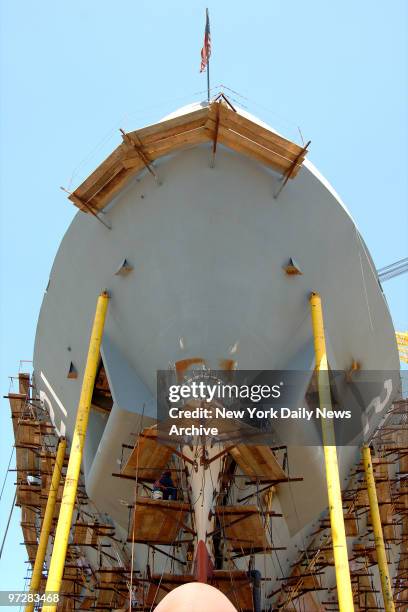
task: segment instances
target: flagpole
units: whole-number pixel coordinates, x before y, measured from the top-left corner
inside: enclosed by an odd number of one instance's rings
[[[208,102],[210,102],[210,62],[208,58],[207,67],[207,94]]]
[[[207,94],[208,104],[210,101],[210,58],[208,55],[207,62]],[[206,22],[209,26],[209,12],[207,7],[206,10]]]

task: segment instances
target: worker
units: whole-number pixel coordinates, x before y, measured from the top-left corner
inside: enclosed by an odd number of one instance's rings
[[[172,479],[171,474],[171,470],[165,470],[160,477],[153,485],[153,498],[157,499],[161,497],[159,497],[159,492],[162,493],[162,498],[165,500],[176,500],[177,495],[177,491]]]

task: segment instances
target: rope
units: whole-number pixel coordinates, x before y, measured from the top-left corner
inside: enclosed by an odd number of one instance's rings
[[[144,416],[145,404],[143,404],[142,412],[140,420],[139,433],[137,443],[137,452],[135,472],[134,500],[133,520],[132,533],[131,558],[131,574],[130,578],[129,599],[129,610],[132,610],[133,580],[134,556],[134,548],[135,544],[134,540],[135,536],[136,509],[137,505],[137,498],[138,476],[139,455],[140,447],[140,434],[142,430],[143,418]]]
[[[169,103],[186,101],[207,94],[207,89],[186,94],[172,98],[168,98],[155,105],[150,105],[147,107],[136,109],[130,113],[128,112],[121,116],[119,120],[110,128],[90,151],[90,152],[83,157],[73,169],[68,182],[68,189],[70,189],[76,177],[86,164],[90,163],[106,144],[111,140],[118,129],[122,125],[130,119],[143,119],[143,121],[147,121],[157,116],[157,111],[162,108],[168,107]],[[300,127],[293,121],[258,103],[243,95],[237,91],[223,84],[219,84],[209,89],[214,94],[221,93],[225,90],[232,94],[227,97],[245,109],[249,111],[249,107],[244,104],[243,100],[258,108],[263,110],[284,122],[290,129],[298,132],[303,142],[303,136]],[[236,96],[240,99],[238,101],[232,96]]]
[[[166,558],[157,587],[149,612],[152,612],[156,599],[160,589],[161,583],[162,583],[165,571],[170,558],[170,557],[166,556]],[[178,527],[179,527],[182,521],[181,521],[183,514],[183,508],[180,508],[179,515],[177,522]],[[178,535],[178,531],[177,529],[176,535],[171,544],[171,548],[173,553],[176,551],[174,551],[175,543]]]
[[[230,580],[233,590],[234,588],[234,581],[232,573],[231,566],[236,569],[236,565],[231,557],[231,553],[229,544],[227,543],[226,547],[228,560],[228,568]],[[222,532],[224,533],[224,541],[226,537],[226,531],[224,526],[226,521],[225,520],[225,504],[221,507],[223,508],[222,513],[223,515],[221,525]],[[229,490],[227,493],[227,497],[226,501],[228,502],[228,496],[230,492]],[[241,553],[242,551],[242,545],[241,547]]]
[[[361,273],[363,282],[364,292],[366,303],[371,330],[374,331],[374,328],[370,309],[368,295],[365,279],[364,275],[363,264],[360,250],[359,254]]]
[[[2,488],[0,494],[0,499],[1,501],[2,497],[5,486],[9,471],[15,448],[15,446],[13,445],[10,457],[3,482]]]
[[[15,504],[17,493],[17,486],[16,488],[13,501],[9,515],[0,551],[0,558],[1,558],[9,528],[10,523]],[[13,444],[12,450],[8,464],[3,483],[0,495],[0,501],[3,494],[9,471],[15,448]],[[29,385],[24,402],[23,413],[24,413],[26,407],[30,407],[33,414],[33,408],[29,402],[30,394],[30,387]],[[22,415],[19,415],[19,418],[17,422],[16,433],[17,433],[21,425]],[[11,377],[9,388],[9,394],[13,386],[13,377]],[[35,418],[35,414],[30,415]],[[20,361],[20,370],[22,362]],[[17,478],[18,481],[18,475]]]
[[[5,543],[9,528],[12,515],[14,510],[17,492],[17,487],[16,489],[13,500],[8,519],[3,539],[2,544],[0,550],[0,559],[1,559]]]
[[[288,480],[289,490],[293,505],[295,512],[297,522],[299,531],[302,533],[301,528],[299,515],[297,509],[294,497],[291,483],[290,478],[290,469],[289,458],[289,454],[287,451],[286,460],[287,466]],[[307,561],[309,562],[308,552],[307,551],[306,542],[302,534],[301,539],[303,548],[304,548]]]
[[[70,189],[76,177],[85,165],[92,161],[95,157],[108,142],[111,141],[120,126],[127,122],[132,118],[138,118],[142,117],[145,121],[157,114],[158,109],[166,107],[169,103],[176,102],[180,102],[184,100],[191,100],[192,97],[200,96],[205,94],[208,92],[205,90],[186,94],[185,95],[167,99],[155,105],[151,105],[147,107],[136,109],[130,113],[128,112],[124,113],[115,123],[102,137],[89,152],[77,164],[73,169],[68,182],[68,189]]]
[[[227,90],[237,96],[243,100],[245,100],[249,103],[273,115],[286,123],[289,128],[298,130],[301,135],[300,128],[295,122],[284,116],[277,113],[273,110],[263,105],[256,102],[247,96],[242,95],[237,91],[232,89],[225,85],[221,84],[217,87]]]

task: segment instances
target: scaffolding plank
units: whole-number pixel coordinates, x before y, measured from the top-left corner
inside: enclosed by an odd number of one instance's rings
[[[23,419],[19,418],[17,422],[17,426],[15,432],[15,440],[16,444],[37,447],[39,447],[41,443],[41,435],[40,430],[39,423],[34,421],[30,419]]]
[[[111,201],[116,194],[126,186],[129,182],[140,170],[142,166],[128,169],[123,166],[123,160],[126,156],[123,156],[119,167],[113,177],[109,180],[103,183],[96,193],[84,199],[92,208],[95,212],[103,209],[109,201]],[[89,212],[89,209],[83,206],[75,204],[85,212]]]
[[[112,572],[104,572],[99,583],[99,588],[98,597],[96,605],[97,608],[110,610],[119,608],[125,604],[126,594],[128,591],[124,582],[120,580],[118,582],[118,577],[116,573]]]
[[[75,200],[75,196],[80,200],[84,200],[86,201],[92,197],[91,194],[99,190],[100,187],[106,183],[105,178],[112,170],[124,157],[128,148],[123,142],[105,159],[103,163],[98,166],[90,175],[68,198],[75,203],[79,208],[79,204]]]
[[[98,535],[96,530],[86,525],[75,525],[73,537],[73,543],[76,545],[98,545]]]
[[[218,141],[230,148],[255,159],[288,177],[294,178],[302,165],[306,152],[298,145],[282,137],[278,134],[232,110],[222,103],[214,102],[209,106],[129,133],[124,136],[125,140],[69,197],[73,203],[86,212],[85,202],[95,210],[101,210],[130,179],[145,166],[142,157],[147,157],[150,162],[171,152],[204,142],[213,142],[216,131]],[[132,153],[132,142],[139,151]],[[216,126],[217,110],[219,114]]]
[[[199,110],[164,121],[135,131],[128,134],[133,140],[142,142],[144,146],[149,145],[160,140],[176,135],[182,132],[189,131],[204,126],[208,116],[208,108],[204,108]]]
[[[120,190],[132,176],[145,166],[139,155],[132,156],[128,154],[132,149],[128,143],[122,143],[84,182],[69,198],[79,207],[86,211],[86,207],[80,204],[87,201],[92,207],[100,209],[106,197],[103,192],[108,191],[111,199],[116,184]],[[206,118],[200,118],[208,113],[208,108],[190,114],[151,126],[127,134],[128,138],[133,141],[135,145],[139,146],[152,161],[158,157],[167,154],[172,148],[174,144],[174,149],[187,145],[186,141],[181,144],[183,133],[194,130],[204,124]],[[191,140],[189,144],[194,144],[200,141],[197,133],[195,141]],[[190,116],[195,115],[195,121],[190,121]],[[133,165],[127,160],[133,160]],[[189,138],[194,139],[191,133]],[[206,136],[206,140],[210,139]]]
[[[372,586],[370,578],[367,574],[362,574],[357,576],[357,585],[355,597],[355,602],[358,606],[358,608],[363,610],[369,608],[367,609],[373,610],[378,609],[375,595],[372,591]]]
[[[218,129],[218,142],[225,145],[235,151],[244,155],[255,159],[265,166],[271,167],[283,174],[288,170],[290,166],[288,162],[264,147],[249,139],[220,125]]]
[[[121,472],[122,475],[136,477],[136,470],[139,468],[138,477],[148,481],[156,481],[160,476],[162,471],[167,465],[173,453],[172,449],[157,442],[157,425],[145,429],[141,434],[134,448],[129,456],[125,465]]]
[[[241,114],[234,111],[223,104],[220,104],[220,115],[225,123],[229,125],[233,125],[235,130],[242,133],[245,130],[249,131],[256,139],[261,138],[266,140],[270,146],[278,146],[291,154],[293,161],[297,158],[302,151],[302,147],[267,128],[249,119]]]
[[[17,492],[16,505],[38,507],[40,506],[40,496],[41,490],[40,486],[36,485],[22,484],[17,485]]]
[[[145,497],[138,497],[136,501],[135,508],[132,514],[132,524],[128,536],[128,541],[144,543],[159,544],[170,545],[174,543],[182,526],[185,521],[186,514],[190,509],[189,504],[182,502],[166,500],[155,500]]]
[[[279,464],[272,450],[266,446],[256,446],[240,444],[231,448],[229,452],[244,473],[253,480],[275,480],[279,481],[287,479],[287,475]]]
[[[36,471],[37,467],[37,459],[35,451],[35,448],[28,448],[16,447],[16,466],[18,470]]]
[[[144,148],[151,159],[156,159],[169,153],[169,152],[178,150],[185,147],[210,141],[210,137],[207,130],[202,126],[188,131],[184,131],[178,134],[157,141]]]
[[[351,512],[344,514],[345,528],[347,538],[348,537],[356,537],[358,534],[358,522],[355,513]]]
[[[26,398],[26,394],[22,393],[10,393],[8,396],[12,417],[12,422],[15,436],[18,429],[18,421],[24,414],[25,410]]]
[[[242,506],[217,506],[215,511],[222,527],[227,541],[231,549],[238,552],[257,551],[267,549],[270,545],[266,536],[266,530],[261,518],[258,508],[254,505]]]
[[[238,134],[243,137],[256,143],[282,159],[285,163],[288,169],[294,163],[300,167],[304,158],[303,149],[297,145],[266,129],[252,122],[221,105],[220,110],[220,121],[222,126],[233,133],[230,135]]]
[[[37,530],[35,525],[36,517],[36,512],[32,508],[25,506],[21,506],[21,526],[29,560],[33,563],[35,559],[37,548],[36,544],[29,544],[33,542],[37,542]]]

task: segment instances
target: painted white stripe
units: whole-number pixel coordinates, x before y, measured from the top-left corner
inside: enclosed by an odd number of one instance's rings
[[[41,370],[40,376],[43,381],[52,395],[57,404],[65,416],[67,416],[67,412],[65,408],[62,403],[53,389],[42,371]]]

